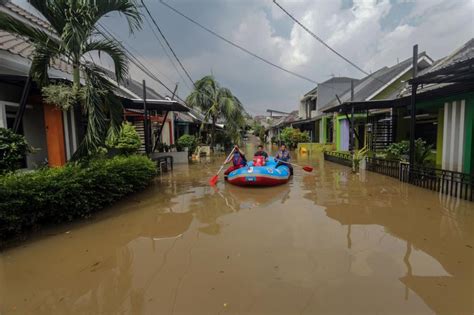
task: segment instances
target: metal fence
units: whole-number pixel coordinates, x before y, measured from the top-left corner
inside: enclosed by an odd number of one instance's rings
[[[408,163],[401,162],[394,160],[387,160],[379,158],[366,157],[366,169],[375,172],[398,179],[403,182],[405,182],[427,189],[443,193],[444,194],[471,201],[474,201],[474,174],[469,174],[421,166],[410,167]],[[352,167],[352,158],[350,154],[343,152],[328,151],[323,153],[325,160]]]
[[[350,153],[334,151],[324,151],[324,158],[325,160],[340,164],[347,166],[352,167],[352,157]]]
[[[367,157],[366,160],[366,169],[370,171],[375,172],[395,178],[399,178],[400,176],[400,162],[397,160],[388,160],[379,158],[371,157]]]
[[[443,193],[452,196],[471,201],[474,201],[474,174],[469,174],[439,169],[419,166],[410,167],[409,163],[400,163],[400,180],[424,188]]]

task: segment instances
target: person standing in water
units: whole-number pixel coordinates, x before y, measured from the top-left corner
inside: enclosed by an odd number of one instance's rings
[[[234,147],[234,151],[230,159],[225,162],[225,164],[232,162],[234,164],[228,168],[225,172],[224,175],[226,176],[233,171],[243,167],[246,166],[247,162],[245,155],[239,148],[237,144]]]
[[[292,164],[286,163],[283,162],[290,162],[291,158],[289,151],[287,149],[285,144],[282,144],[280,148],[280,149],[275,156],[275,160],[278,162],[276,166],[276,168],[277,168],[282,165],[284,165],[288,167],[290,171],[290,174],[293,175],[293,169],[291,165]]]

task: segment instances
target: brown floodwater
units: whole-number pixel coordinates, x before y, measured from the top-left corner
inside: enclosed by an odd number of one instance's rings
[[[474,203],[450,199],[433,192],[406,184],[385,176],[369,172],[354,174],[346,167],[323,161],[320,155],[298,157],[300,163],[315,166],[312,174],[295,168],[295,177],[286,185],[272,188],[250,189],[234,187],[220,180],[215,190],[206,183],[218,167],[218,162],[204,162],[187,166],[180,166],[158,178],[151,187],[122,201],[90,220],[45,231],[32,240],[0,253],[0,314],[444,314],[474,314]]]

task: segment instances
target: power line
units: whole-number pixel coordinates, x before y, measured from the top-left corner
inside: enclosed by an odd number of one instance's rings
[[[145,20],[149,26],[154,36],[157,40],[163,50],[176,72],[179,76],[188,89],[192,89],[188,84],[186,79],[183,77],[181,73],[178,69],[175,63],[168,52],[166,48],[162,42],[162,40],[156,33],[148,18],[145,15]]]
[[[100,34],[106,38],[113,38],[126,52],[129,56],[131,62],[152,79],[159,83],[161,85],[168,91],[173,94],[173,90],[172,90],[163,82],[155,75],[147,69],[147,67],[132,53],[121,43],[103,26],[104,32],[100,31],[102,30],[97,29]],[[186,104],[182,99],[177,96],[177,98],[181,100],[182,102]],[[107,35],[103,33],[107,31]]]
[[[147,13],[163,39],[170,50],[177,61],[181,68],[192,83],[194,86],[194,82],[190,75],[178,57],[168,41],[152,15],[148,8],[145,4],[143,0],[141,0],[141,2]]]
[[[162,0],[160,0],[161,3],[177,14],[181,16],[197,26],[218,38],[237,48],[242,51],[278,69],[304,80],[308,81],[312,83],[319,84],[318,82],[309,78],[292,71],[284,68],[266,59],[235,43],[221,35],[201,24],[195,20],[187,16],[173,7],[166,3]]]
[[[98,22],[98,26],[100,26],[104,32],[108,34],[108,36],[113,38],[117,40],[117,41],[126,52],[130,55],[134,54],[143,59],[147,59],[142,55],[135,49],[129,44],[128,44],[124,41],[119,41],[120,37],[115,33],[110,30],[108,30],[105,26]],[[153,62],[149,65],[152,66],[153,70],[168,80],[168,82],[175,84],[176,82],[164,73],[155,68]],[[139,60],[136,56],[135,59]],[[124,46],[128,46],[128,49]],[[142,63],[143,64],[144,63],[140,61],[140,63]]]
[[[373,76],[373,75],[366,71],[350,60],[337,51],[328,44],[325,41],[315,34],[304,25],[300,22],[291,14],[286,10],[275,0],[272,1],[276,5],[295,22],[314,38],[317,40],[331,51],[358,70],[368,76]],[[386,84],[388,82],[385,82],[376,77],[372,77],[382,83]]]

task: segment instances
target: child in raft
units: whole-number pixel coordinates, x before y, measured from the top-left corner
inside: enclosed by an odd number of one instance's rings
[[[232,155],[229,160],[226,161],[225,164],[232,162],[234,164],[228,168],[224,174],[226,178],[228,174],[233,171],[243,167],[246,166],[247,162],[245,155],[239,148],[237,144],[234,147],[234,151]]]

